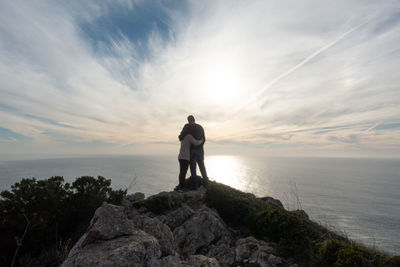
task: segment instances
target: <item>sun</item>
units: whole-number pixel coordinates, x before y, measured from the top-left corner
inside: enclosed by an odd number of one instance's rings
[[[228,105],[234,104],[237,100],[239,100],[242,88],[242,83],[240,77],[240,73],[236,67],[228,62],[217,62],[212,63],[207,66],[205,71],[204,80],[205,96],[208,101],[214,104]]]

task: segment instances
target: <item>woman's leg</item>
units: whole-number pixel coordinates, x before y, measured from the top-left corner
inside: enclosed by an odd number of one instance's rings
[[[185,179],[189,164],[189,161],[181,159],[179,159],[180,170],[179,177],[179,187],[182,188],[183,188]]]

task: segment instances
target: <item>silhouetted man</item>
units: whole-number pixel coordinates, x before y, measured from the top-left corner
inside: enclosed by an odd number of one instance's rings
[[[183,128],[178,139],[182,141],[187,134],[191,134],[194,138],[198,140],[203,139],[203,141],[200,145],[196,146],[192,145],[191,149],[190,158],[190,166],[192,186],[194,190],[197,187],[196,163],[198,164],[202,177],[204,181],[204,185],[207,186],[208,182],[208,178],[206,170],[204,163],[204,148],[203,148],[205,141],[205,135],[203,127],[200,125],[195,123],[195,118],[191,115],[187,117],[188,122]]]

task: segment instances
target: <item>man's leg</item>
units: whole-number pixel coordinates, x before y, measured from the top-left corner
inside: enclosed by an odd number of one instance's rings
[[[207,186],[208,184],[208,178],[204,162],[204,153],[202,150],[201,152],[197,159],[197,163],[198,163],[201,174],[204,181],[204,186]]]
[[[191,152],[190,165],[191,177],[192,189],[196,189],[197,187],[197,182],[196,165],[198,157],[198,153],[197,149],[192,149]]]
[[[179,177],[179,188],[183,188],[185,179],[186,178],[186,174],[189,166],[189,161],[181,159],[179,159],[180,170]]]

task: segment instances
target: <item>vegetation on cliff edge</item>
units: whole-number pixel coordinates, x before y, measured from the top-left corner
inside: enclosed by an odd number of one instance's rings
[[[222,218],[233,226],[239,226],[248,228],[255,237],[268,241],[272,241],[278,243],[278,251],[282,256],[289,257],[294,257],[296,261],[302,266],[391,266],[400,266],[400,261],[399,257],[391,257],[381,252],[367,248],[323,227],[317,223],[276,206],[267,203],[249,193],[245,193],[220,183],[210,182],[207,188],[205,199],[208,206],[216,209]]]

